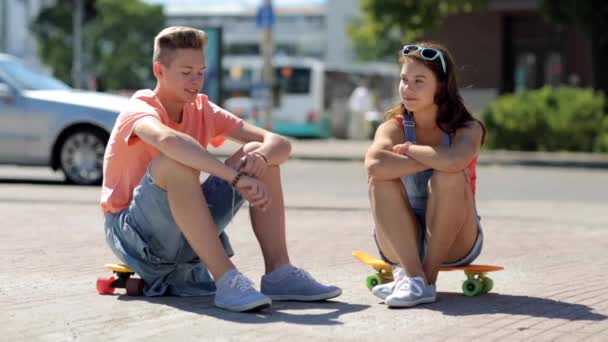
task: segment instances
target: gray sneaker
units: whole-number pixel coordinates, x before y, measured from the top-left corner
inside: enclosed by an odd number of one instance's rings
[[[421,277],[416,277],[410,278],[406,276],[398,282],[393,293],[386,298],[385,302],[390,307],[411,307],[423,303],[430,303],[436,301],[436,291],[435,286],[426,283],[426,281]]]
[[[253,286],[253,283],[244,275],[235,269],[231,269],[222,276],[216,284],[217,288],[214,301],[215,305],[221,308],[232,311],[239,312],[257,310],[271,306],[271,299],[257,291]]]
[[[331,286],[323,285],[318,282],[306,271],[289,264],[284,264],[272,272],[262,277],[261,286],[261,292],[269,297],[273,300],[314,301],[318,301],[330,299],[338,296],[342,293],[341,289],[335,286]]]
[[[394,281],[387,283],[375,286],[372,290],[372,294],[381,299],[384,300],[390,295],[392,294],[394,290],[396,285],[405,275],[405,271],[401,268],[394,268],[393,275]]]

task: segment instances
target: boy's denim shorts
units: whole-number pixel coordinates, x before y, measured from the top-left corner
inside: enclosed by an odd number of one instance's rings
[[[172,216],[166,192],[155,184],[148,170],[134,191],[133,198],[129,207],[117,213],[105,214],[105,234],[107,242],[116,256],[143,278],[145,283],[144,294],[148,296],[174,295],[179,296],[197,296],[213,294],[215,290],[215,284],[205,265],[201,261],[185,239]],[[231,257],[234,253],[224,230],[242,205],[244,201],[241,195],[222,179],[210,175],[200,186],[206,200],[219,236],[227,255]]]

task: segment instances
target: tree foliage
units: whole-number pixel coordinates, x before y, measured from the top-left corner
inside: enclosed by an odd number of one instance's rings
[[[438,29],[446,16],[462,13],[468,13],[474,10],[486,8],[486,0],[427,0],[423,1],[415,0],[359,0],[362,16],[349,25],[348,32],[353,40],[354,48],[358,58],[364,60],[380,60],[393,59],[400,46],[407,42],[412,42],[426,32]]]
[[[153,80],[151,65],[154,36],[164,27],[165,19],[161,6],[148,4],[138,0],[87,0],[85,7],[85,21],[83,29],[84,70],[98,81],[101,90],[130,89],[137,89],[151,84]],[[43,62],[53,68],[54,75],[67,83],[72,84],[71,72],[73,53],[73,35],[72,14],[74,7],[71,1],[58,1],[55,6],[43,9],[35,21],[32,28],[39,42],[39,54]]]

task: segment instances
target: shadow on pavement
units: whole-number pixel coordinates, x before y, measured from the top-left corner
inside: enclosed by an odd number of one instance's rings
[[[283,322],[305,325],[340,325],[344,323],[338,319],[343,315],[361,311],[370,307],[369,305],[351,304],[337,301],[303,302],[274,301],[270,308],[255,312],[239,313],[232,312],[217,308],[213,304],[213,296],[201,297],[132,297],[124,295],[120,295],[118,299],[124,301],[135,301],[142,300],[150,303],[166,305],[182,310],[223,320],[241,323],[257,324]],[[298,310],[312,310],[299,314]]]
[[[593,308],[583,304],[578,304],[537,297],[510,295],[492,293],[473,298],[466,297],[460,293],[448,293],[444,292],[438,294],[438,302],[420,307],[427,309],[441,312],[446,315],[453,316],[480,315],[499,314],[522,315],[534,317],[540,317],[552,319],[564,319],[572,321],[600,321],[608,319],[608,316],[601,314],[592,312]]]

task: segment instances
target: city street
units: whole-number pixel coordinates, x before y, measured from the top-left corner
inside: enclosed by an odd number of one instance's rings
[[[0,0],[0,342],[9,341],[367,341],[608,341],[608,82],[606,21],[608,2],[531,0],[449,1],[311,0]],[[123,272],[118,285],[104,265],[121,263],[106,243],[100,185],[105,174],[107,183],[125,185],[131,191],[138,178],[137,169],[146,165],[156,149],[180,162],[201,160],[199,145],[221,160],[246,150],[269,163],[288,154],[284,140],[241,124],[240,119],[289,139],[290,159],[281,169],[290,262],[324,284],[340,286],[343,295],[324,302],[274,302],[268,309],[240,314],[215,307],[214,296],[162,297],[127,296],[125,288],[104,296],[104,285],[126,286]],[[374,221],[368,197],[368,179],[364,164],[373,140],[381,143],[383,134],[406,157],[438,169],[452,169],[475,147],[477,170],[476,205],[484,235],[481,253],[473,264],[503,266],[473,292],[465,272],[440,272],[436,283],[437,301],[409,308],[390,308],[367,288],[367,278],[376,272],[352,256],[358,250],[380,257],[373,236]],[[263,241],[269,271],[285,261],[283,237],[269,220],[252,229],[246,203],[225,229],[234,250],[233,264],[259,288],[266,267],[256,237],[281,235],[278,247]],[[184,293],[177,283],[191,283],[166,254],[155,248],[172,237],[146,236],[135,228],[126,255],[135,250],[170,270],[162,279],[173,293]],[[219,299],[236,298],[258,306],[260,301],[229,293],[247,287],[235,277],[223,277]],[[227,264],[209,257],[218,253],[207,245],[198,250],[220,279]],[[451,218],[459,198],[445,196],[436,210]],[[431,237],[442,244],[459,230],[429,219],[445,228]],[[194,235],[198,219],[179,220]],[[227,299],[222,307],[241,309],[252,307]],[[171,229],[157,219],[168,215],[138,220]],[[262,148],[251,151],[242,144],[263,142]],[[297,298],[320,298],[317,293],[297,293]],[[419,275],[404,258],[409,276]],[[120,204],[125,192],[111,189]],[[406,277],[402,284],[423,291]],[[131,258],[122,258],[147,275]],[[256,160],[247,159],[247,165],[257,170]],[[129,221],[115,230],[129,231]],[[397,138],[396,123],[404,130]]]
[[[293,262],[309,270],[313,275],[343,287],[343,296],[326,303],[275,302],[271,309],[259,313],[237,314],[214,308],[211,297],[191,298],[158,298],[128,297],[124,295],[100,296],[95,292],[95,281],[98,276],[110,276],[102,264],[117,261],[105,243],[98,201],[99,188],[63,185],[59,175],[43,169],[0,166],[0,215],[3,219],[0,282],[0,330],[5,341],[56,340],[199,340],[203,339],[274,340],[280,339],[373,340],[386,336],[390,339],[495,340],[527,339],[542,340],[605,340],[608,336],[608,258],[607,171],[585,169],[482,166],[478,168],[478,205],[485,233],[484,249],[477,263],[503,265],[507,270],[493,274],[495,288],[491,294],[473,298],[463,297],[460,288],[464,275],[459,272],[441,273],[438,282],[439,299],[437,303],[401,310],[389,310],[365,288],[365,278],[372,270],[351,257],[352,250],[360,249],[376,254],[371,235],[372,218],[368,207],[365,173],[361,162],[334,162],[291,160],[283,170],[287,209],[288,241]],[[242,210],[228,228],[237,254],[232,261],[258,285],[263,269],[260,250],[249,227],[247,211]]]

